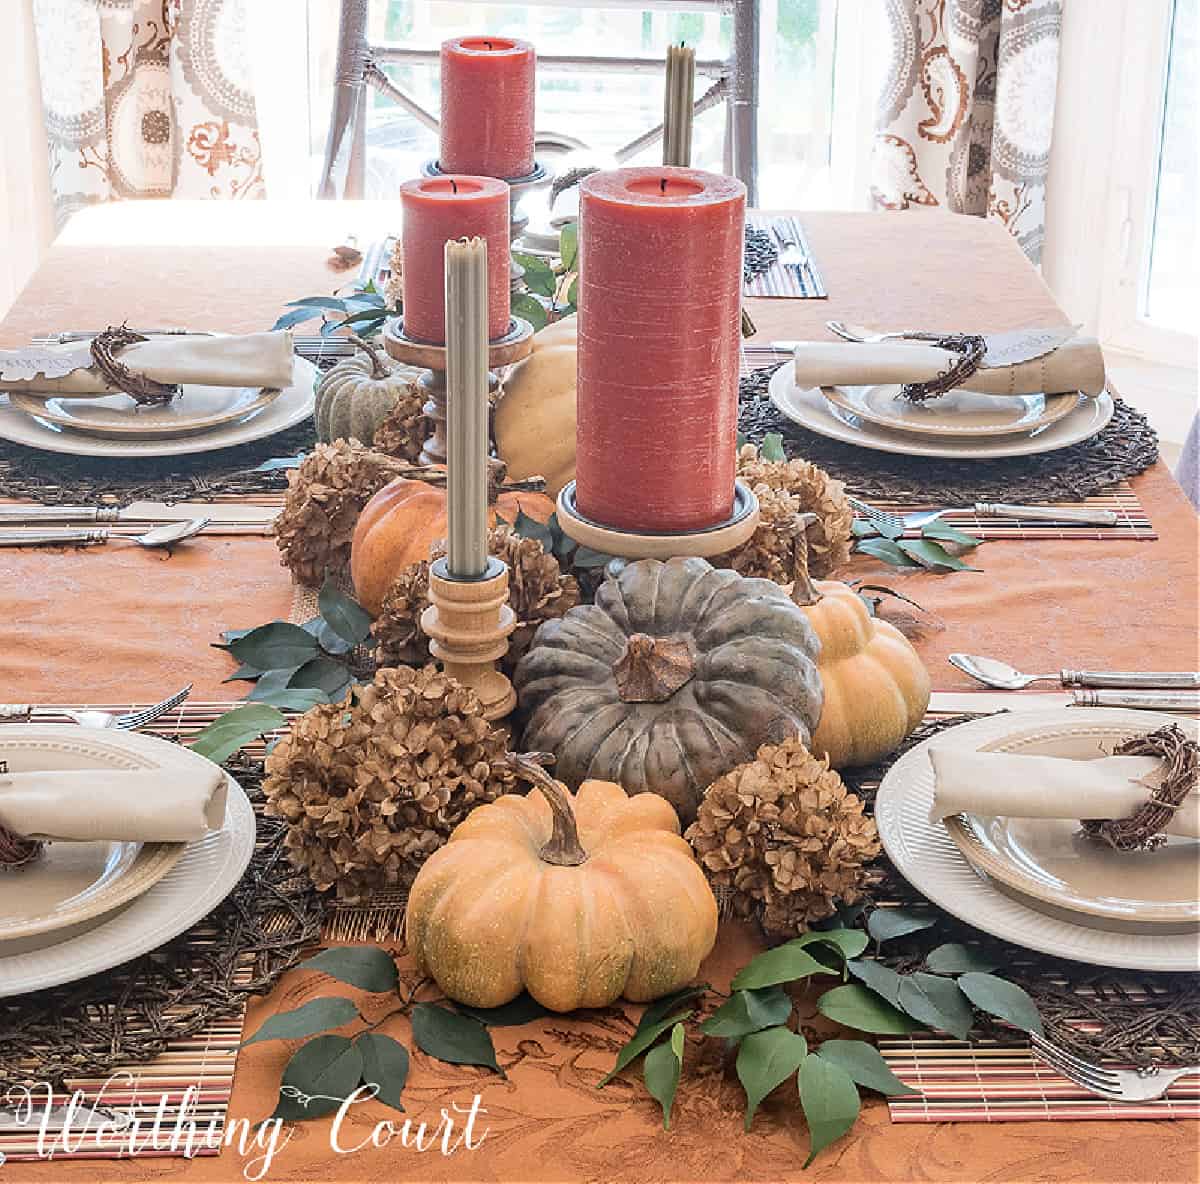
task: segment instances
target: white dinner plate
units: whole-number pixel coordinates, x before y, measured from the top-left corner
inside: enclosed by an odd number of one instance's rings
[[[307,361],[298,357],[294,360],[293,383],[267,406],[247,420],[223,424],[195,434],[172,438],[107,438],[70,431],[35,416],[28,415],[0,395],[0,438],[30,447],[53,452],[95,457],[148,457],[186,455],[221,449],[258,440],[296,425],[312,414],[318,369]]]
[[[968,924],[994,936],[1034,950],[1082,962],[1149,971],[1194,972],[1200,967],[1200,935],[1196,932],[1125,932],[1086,924],[1066,910],[1047,910],[1038,903],[1003,890],[966,860],[943,824],[929,821],[935,780],[927,749],[934,743],[945,743],[948,737],[977,749],[1039,730],[1046,736],[1093,728],[1129,735],[1143,733],[1179,720],[1160,714],[1108,708],[1069,708],[1042,712],[1019,712],[976,720],[926,740],[900,758],[882,780],[876,799],[875,816],[883,846],[900,873],[931,901]]]
[[[186,384],[169,403],[140,406],[127,394],[82,398],[36,396],[21,392],[9,392],[9,400],[14,407],[49,424],[89,435],[122,439],[160,439],[206,432],[222,425],[243,422],[262,411],[279,397],[281,391],[268,388],[241,388]]]
[[[900,396],[901,386],[897,384],[874,384],[862,386],[840,386],[821,388],[824,398],[840,410],[889,430],[923,435],[974,438],[1028,433],[1057,421],[1076,409],[1080,401],[1079,392],[1051,394],[993,395],[957,389],[938,397],[920,402],[913,402]]]
[[[819,388],[802,389],[795,385],[793,367],[785,364],[774,373],[769,383],[769,397],[776,408],[789,420],[815,433],[853,445],[894,454],[966,460],[1032,455],[1053,451],[1088,439],[1103,429],[1113,415],[1113,401],[1107,393],[1082,400],[1077,408],[1056,422],[1033,434],[977,438],[923,437],[912,433],[891,431],[834,408],[825,398]]]
[[[180,859],[157,883],[128,903],[63,930],[0,942],[0,999],[74,981],[112,968],[164,944],[196,923],[228,896],[244,874],[255,847],[256,823],[248,798],[235,781],[229,779],[226,815],[223,827],[186,846]],[[206,761],[185,748],[151,736],[116,730],[87,729],[71,725],[5,724],[4,733],[24,733],[23,743],[40,742],[50,751],[64,751],[64,746],[77,745],[79,760],[131,768],[163,768],[165,781],[181,763]],[[9,873],[4,873],[3,890],[9,891]]]

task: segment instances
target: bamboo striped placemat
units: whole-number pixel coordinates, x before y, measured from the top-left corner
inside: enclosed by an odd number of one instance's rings
[[[914,1033],[905,1037],[880,1037],[879,1050],[893,1073],[920,1093],[888,1099],[892,1121],[902,1123],[1057,1121],[1088,1119],[1200,1119],[1200,1074],[1178,1080],[1162,1099],[1140,1104],[1114,1103],[1090,1094],[1034,1057],[1027,1041],[981,1040],[969,1043],[934,1033]]]
[[[785,237],[799,245],[804,255],[804,260],[797,269],[777,261],[766,271],[743,284],[743,294],[750,297],[827,298],[828,294],[809,245],[800,220],[792,216],[772,216],[753,212],[746,215],[747,227],[767,233],[777,245],[778,241],[772,231],[773,226],[779,226]]]
[[[0,1130],[0,1163],[44,1161],[49,1158],[96,1159],[211,1156],[219,1153],[226,1137],[226,1119],[243,1022],[241,1015],[218,1021],[191,1037],[174,1042],[152,1062],[118,1067],[106,1078],[71,1080],[72,1093],[55,1092],[48,1100],[52,1107],[68,1107],[75,1093],[96,1117],[90,1121],[84,1114],[73,1120],[67,1133],[49,1126],[44,1139],[39,1137],[40,1120],[48,1099],[42,1091],[35,1094],[35,1119],[29,1129]]]

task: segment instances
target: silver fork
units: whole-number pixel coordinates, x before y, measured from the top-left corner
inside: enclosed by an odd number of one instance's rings
[[[1093,1094],[1112,1101],[1131,1103],[1150,1101],[1163,1096],[1171,1085],[1184,1076],[1200,1074],[1200,1065],[1171,1069],[1150,1068],[1131,1070],[1111,1069],[1085,1060],[1033,1033],[1031,1039],[1033,1052],[1054,1070]]]
[[[805,270],[811,270],[810,261],[803,247],[793,233],[781,230],[779,222],[773,222],[771,227],[772,233],[782,248],[777,261],[786,269],[791,269],[802,287],[805,283]]]
[[[906,338],[911,334],[911,330],[896,331],[880,333],[871,331],[859,326],[836,320],[830,320],[825,323],[827,328],[836,335],[848,341],[859,343],[875,343]]]
[[[80,726],[103,729],[134,730],[154,721],[186,700],[192,688],[191,683],[181,690],[151,707],[118,715],[99,711],[56,710],[51,714],[65,716]],[[35,707],[25,704],[0,704],[0,721],[29,720],[38,712]]]
[[[979,502],[967,508],[980,517],[985,517],[1110,526],[1118,524],[1119,516],[1115,511],[1085,507],[1063,508]],[[921,529],[950,512],[949,508],[898,515],[871,505],[848,495],[846,500],[860,513],[880,529],[882,533]]]

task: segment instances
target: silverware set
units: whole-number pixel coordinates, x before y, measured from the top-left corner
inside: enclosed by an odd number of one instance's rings
[[[102,729],[135,730],[156,720],[185,701],[191,692],[192,684],[188,684],[176,693],[145,709],[118,714],[95,711],[79,711],[64,709],[41,709],[29,704],[0,704],[0,722],[31,722],[36,720],[39,714],[68,718],[79,726]]]
[[[182,503],[175,505],[137,501],[128,507],[12,504],[0,505],[0,547],[45,545],[88,546],[123,540],[151,549],[174,545],[201,533],[228,535],[270,535],[278,509],[271,507],[225,503]]]
[[[1118,1103],[1142,1103],[1162,1097],[1172,1084],[1184,1077],[1200,1074],[1200,1065],[1175,1068],[1112,1069],[1084,1059],[1034,1033],[1031,1038],[1031,1047],[1036,1056],[1055,1071],[1094,1095]]]
[[[1018,520],[1113,526],[1119,521],[1116,511],[1083,507],[1061,508],[1057,507],[978,502],[969,507],[959,509],[947,508],[898,515],[849,496],[847,500],[856,511],[886,533],[918,530],[950,513],[963,512],[982,517]]]

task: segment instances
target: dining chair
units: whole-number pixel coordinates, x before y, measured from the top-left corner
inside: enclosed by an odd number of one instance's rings
[[[367,33],[370,0],[341,0],[333,101],[318,198],[363,198],[366,163],[366,117],[368,88],[389,97],[425,127],[437,132],[439,119],[398,86],[383,70],[384,62],[432,64],[439,60],[438,48],[422,49],[399,44],[370,44]],[[727,60],[697,59],[696,73],[712,81],[710,87],[693,105],[696,115],[724,102],[726,109],[724,169],[746,183],[749,204],[756,204],[759,13],[757,0],[655,0],[655,7],[677,8],[682,11],[713,10],[732,16],[731,54]],[[663,70],[665,64],[656,58],[609,55],[538,55],[541,66],[558,70],[641,74]],[[663,137],[660,123],[616,151],[616,163],[624,162]],[[539,140],[569,149],[580,146],[574,137],[539,133]],[[606,0],[602,7],[640,7],[638,0]]]

